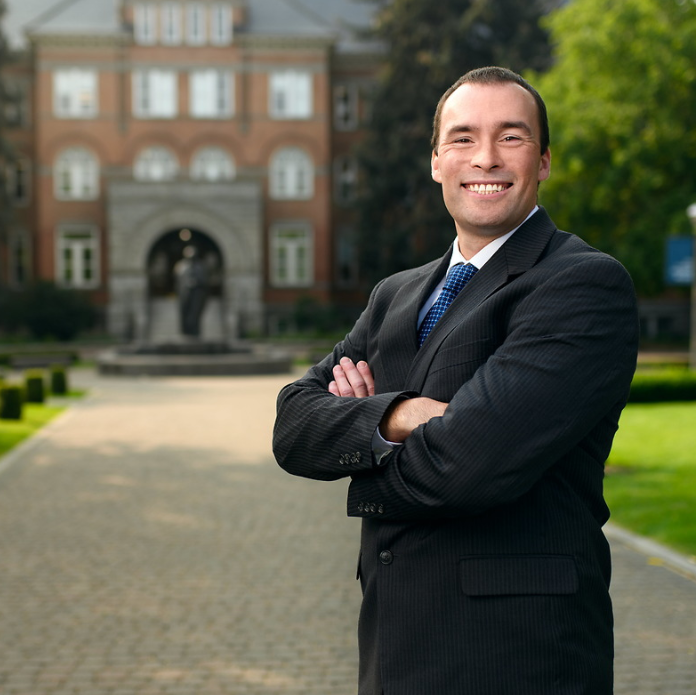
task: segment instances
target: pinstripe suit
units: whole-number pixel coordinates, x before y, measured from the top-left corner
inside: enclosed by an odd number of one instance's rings
[[[419,351],[416,345],[416,318],[420,307],[446,270],[448,257],[383,280],[375,289],[361,318],[332,354],[280,393],[273,447],[279,464],[290,473],[324,481],[351,476],[347,507],[349,515],[363,518],[359,574],[364,595],[360,619],[360,695],[610,695],[613,651],[609,550],[601,529],[609,514],[602,495],[603,470],[636,363],[637,315],[632,284],[621,264],[569,234],[559,231],[542,208],[507,241],[458,296]],[[419,395],[450,403],[445,415],[418,428],[376,469],[370,440],[386,409],[397,398]],[[375,376],[375,397],[339,399],[327,392],[332,367],[343,355],[368,362]]]

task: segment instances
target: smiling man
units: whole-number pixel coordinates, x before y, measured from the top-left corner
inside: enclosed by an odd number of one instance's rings
[[[610,695],[613,690],[613,648],[609,549],[601,529],[609,514],[602,495],[603,469],[636,366],[637,312],[631,280],[618,262],[558,228],[537,204],[537,186],[551,174],[547,108],[536,91],[518,75],[503,68],[482,68],[466,74],[444,94],[435,112],[431,176],[442,185],[444,202],[453,219],[457,238],[441,259],[383,280],[373,291],[366,309],[347,337],[320,363],[280,393],[273,447],[279,464],[290,473],[322,481],[350,477],[348,515],[363,518],[359,573],[363,594],[358,634],[360,651],[359,695]]]

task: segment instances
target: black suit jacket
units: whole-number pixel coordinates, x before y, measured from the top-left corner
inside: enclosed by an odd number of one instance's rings
[[[361,695],[611,695],[613,651],[609,550],[601,528],[609,516],[602,494],[603,469],[635,369],[638,325],[635,297],[630,279],[620,263],[555,227],[542,208],[507,241],[465,287],[421,347],[417,349],[417,312],[446,270],[449,254],[437,262],[387,278],[373,290],[368,306],[352,330],[326,359],[280,393],[273,448],[280,465],[293,474],[326,481],[351,476],[347,514],[364,519],[359,570],[364,595],[359,626]],[[377,468],[371,450],[371,438],[386,409],[395,399],[421,394],[450,404],[444,415],[420,427]],[[327,393],[332,367],[343,355],[370,363],[376,382],[376,396],[368,398],[339,398]]]

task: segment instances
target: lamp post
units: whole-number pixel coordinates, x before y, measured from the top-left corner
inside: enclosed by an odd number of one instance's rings
[[[687,209],[687,215],[692,225],[692,230],[694,237],[692,264],[693,270],[691,288],[691,303],[690,326],[689,366],[691,370],[696,370],[696,203],[692,203]]]

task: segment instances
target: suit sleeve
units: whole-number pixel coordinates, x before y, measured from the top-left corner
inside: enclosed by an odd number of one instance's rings
[[[595,257],[562,270],[546,279],[511,309],[506,338],[469,380],[459,388],[444,414],[417,428],[390,457],[386,466],[366,475],[356,475],[349,489],[348,514],[367,517],[362,500],[379,501],[379,520],[414,520],[475,515],[514,501],[531,489],[547,470],[575,447],[582,446],[601,420],[602,432],[611,431],[598,446],[600,465],[604,463],[615,429],[605,421],[616,420],[625,402],[635,366],[637,338],[637,318],[633,285],[621,264],[599,253]]]
[[[291,474],[319,480],[334,480],[373,469],[372,437],[384,413],[394,400],[405,395],[398,392],[381,394],[367,398],[337,397],[328,392],[328,385],[333,379],[332,369],[344,355],[356,362],[368,359],[366,345],[370,320],[380,285],[373,292],[367,307],[351,331],[322,362],[311,368],[304,377],[286,387],[280,392],[277,402],[277,414],[273,436],[274,455],[280,466]]]

